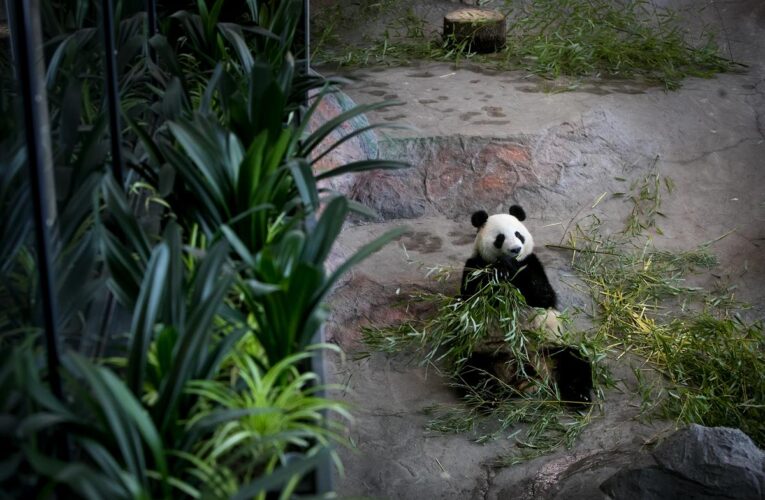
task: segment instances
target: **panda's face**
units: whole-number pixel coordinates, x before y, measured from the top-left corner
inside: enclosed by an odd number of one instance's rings
[[[485,261],[493,263],[502,257],[515,259],[520,262],[533,252],[534,245],[533,238],[523,223],[513,215],[507,214],[495,214],[487,218],[479,228],[475,243],[475,250]]]

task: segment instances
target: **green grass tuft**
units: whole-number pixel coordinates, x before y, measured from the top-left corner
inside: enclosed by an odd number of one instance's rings
[[[678,88],[681,80],[690,76],[706,77],[733,69],[734,63],[720,55],[713,33],[708,30],[702,32],[697,43],[691,43],[689,34],[680,28],[681,22],[675,10],[655,8],[648,0],[629,0],[625,2],[614,2],[607,0],[533,0],[513,13],[516,20],[511,25],[506,53],[510,62],[522,65],[536,74],[554,78],[562,75],[579,76],[597,76],[626,79],[637,78],[660,83],[668,89]]]
[[[545,78],[554,79],[563,76],[578,78],[636,79],[661,85],[668,89],[677,89],[686,77],[708,77],[744,66],[720,55],[714,32],[704,28],[695,38],[681,28],[682,20],[676,11],[653,6],[648,0],[631,0],[615,3],[608,0],[531,0],[527,2],[509,2],[504,10],[509,19],[507,46],[497,54],[476,54],[468,51],[468,43],[456,44],[442,38],[440,32],[429,32],[425,21],[408,5],[392,0],[373,8],[363,8],[364,17],[369,23],[384,22],[385,28],[379,36],[365,37],[365,43],[345,43],[338,31],[346,14],[337,6],[319,14],[313,59],[318,63],[332,63],[347,66],[390,65],[404,65],[417,60],[449,61],[457,64],[468,59],[497,69],[510,70],[524,69]],[[577,84],[565,85],[564,90],[576,89]]]
[[[688,286],[685,282],[688,275],[710,269],[717,263],[706,244],[693,251],[674,252],[655,250],[648,241],[639,246],[634,238],[602,236],[598,223],[584,228],[580,227],[571,235],[570,248],[575,248],[572,258],[572,266],[582,278],[593,301],[595,328],[593,338],[595,342],[609,345],[618,352],[631,352],[640,356],[647,367],[662,374],[662,381],[649,386],[645,378],[638,377],[644,416],[675,419],[679,424],[693,423],[740,428],[762,447],[765,441],[765,376],[765,339],[762,323],[746,323],[737,314],[744,306],[736,302],[727,289],[719,291]]]

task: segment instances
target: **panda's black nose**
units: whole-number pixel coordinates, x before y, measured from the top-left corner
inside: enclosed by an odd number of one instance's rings
[[[519,246],[510,249],[510,253],[516,255],[520,253],[523,247]]]

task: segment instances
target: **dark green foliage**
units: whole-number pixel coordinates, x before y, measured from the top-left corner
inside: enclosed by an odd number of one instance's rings
[[[61,402],[50,393],[36,316],[38,299],[21,130],[12,118],[2,117],[0,211],[7,224],[0,226],[0,344],[5,347],[0,375],[0,434],[8,445],[2,452],[2,490],[10,496],[113,498],[240,498],[278,491],[289,497],[302,477],[328,455],[326,448],[343,440],[338,428],[327,427],[326,410],[349,418],[343,404],[317,396],[321,381],[306,368],[318,333],[327,316],[326,295],[344,272],[401,233],[395,230],[365,246],[330,273],[324,264],[350,210],[364,211],[336,194],[319,191],[316,180],[376,168],[403,168],[403,163],[366,159],[314,176],[311,163],[369,127],[315,151],[342,123],[382,104],[351,109],[309,134],[306,124],[322,98],[333,91],[332,82],[306,73],[290,53],[303,2],[242,2],[242,16],[228,17],[221,0],[193,2],[196,11],[176,10],[149,41],[141,2],[121,2],[116,37],[123,120],[122,145],[128,173],[123,186],[111,176],[98,8],[83,0],[42,1],[54,166],[57,176],[56,272],[62,324],[67,334],[60,373],[65,381],[65,397]],[[0,111],[14,112],[12,71],[4,72]]]

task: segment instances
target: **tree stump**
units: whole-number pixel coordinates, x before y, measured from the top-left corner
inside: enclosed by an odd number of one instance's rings
[[[467,47],[470,51],[482,53],[496,52],[505,46],[506,38],[506,27],[505,16],[497,10],[467,9],[462,9],[448,13],[444,18],[444,27],[443,34],[444,40],[456,45],[467,43]]]

